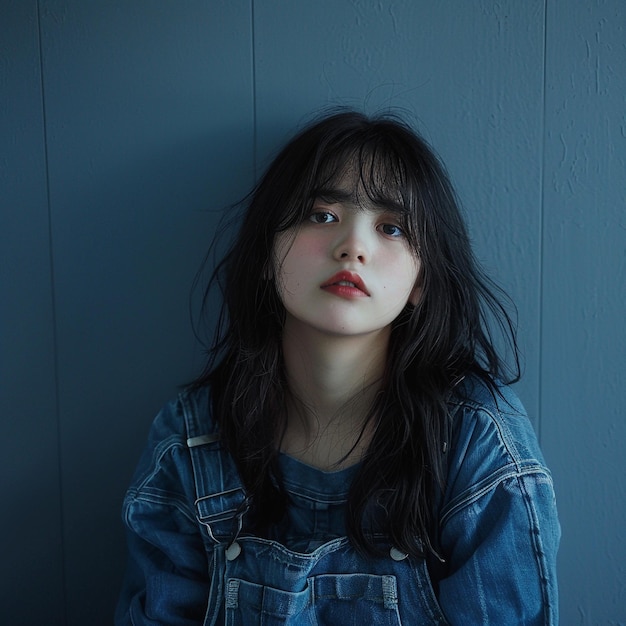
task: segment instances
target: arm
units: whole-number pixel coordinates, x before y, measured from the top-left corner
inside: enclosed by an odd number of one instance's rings
[[[149,441],[123,505],[123,516],[127,532],[129,562],[115,617],[116,625],[146,626],[150,625],[187,626],[202,624],[206,610],[210,586],[209,559],[196,520],[194,483],[180,405],[174,404],[167,406],[157,417],[152,427]]]
[[[451,624],[515,624],[554,625],[558,623],[558,607],[556,573],[556,557],[560,536],[560,531],[551,476],[545,465],[532,426],[517,399],[506,389],[503,399],[488,395],[472,406],[465,406],[459,417],[445,500],[440,519],[440,542],[446,561],[445,572],[439,582],[439,601]]]
[[[560,533],[551,481],[546,474],[537,472],[521,476],[512,476],[492,486],[479,498],[460,509],[447,522],[442,534],[442,543],[448,558],[448,574],[439,584],[439,597],[442,608],[452,624],[522,624],[553,625],[558,623],[558,610],[556,576],[556,554]]]

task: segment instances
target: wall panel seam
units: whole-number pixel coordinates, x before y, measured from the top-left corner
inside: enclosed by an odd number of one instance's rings
[[[67,623],[67,590],[65,548],[65,526],[63,496],[61,432],[59,395],[58,336],[53,243],[49,158],[48,133],[44,68],[44,61],[41,12],[41,0],[37,0],[36,5],[37,33],[39,58],[42,124],[43,134],[45,193],[47,208],[48,247],[50,275],[50,286],[52,329],[53,366],[55,421],[56,419],[58,493],[59,497],[61,560],[60,567],[62,595],[61,603],[63,623]]]
[[[258,178],[257,165],[258,167],[257,150],[257,96],[256,73],[256,35],[255,12],[255,5],[254,0],[250,0],[251,38],[251,58],[252,98],[252,120],[253,124],[252,135],[252,148],[253,152],[252,157],[253,170],[255,179],[254,184]]]
[[[546,133],[547,93],[547,41],[548,33],[547,6],[548,0],[544,0],[543,7],[543,34],[542,67],[542,87],[541,130],[541,146],[539,184],[539,244],[538,248],[539,260],[538,309],[538,335],[539,345],[537,369],[537,406],[538,410],[537,421],[537,432],[540,444],[542,443],[543,414],[543,354],[544,346],[543,337],[544,327],[543,323],[544,311],[544,280],[545,218],[545,183],[546,149],[547,140]]]

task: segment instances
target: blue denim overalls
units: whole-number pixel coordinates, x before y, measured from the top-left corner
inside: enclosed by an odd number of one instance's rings
[[[213,550],[210,599],[204,625],[225,624],[230,626],[327,625],[357,625],[397,626],[403,624],[447,624],[435,598],[424,560],[412,558],[387,545],[387,558],[361,557],[343,536],[323,543],[311,551],[295,552],[278,542],[240,534],[248,507],[245,494],[232,457],[222,450],[215,435],[205,435],[194,410],[185,411],[196,488],[198,520],[206,528],[206,538]],[[332,506],[340,503],[324,503],[324,494],[312,493],[299,496],[314,499],[317,506]]]
[[[552,481],[528,418],[514,393],[504,386],[494,391],[477,381],[470,381],[463,397],[449,404],[454,416],[448,451],[446,488],[436,509],[438,528],[433,534],[445,563],[408,557],[381,540],[385,558],[365,558],[354,551],[345,537],[344,509],[352,468],[325,475],[286,456],[280,457],[283,484],[290,500],[285,519],[276,526],[268,540],[252,537],[248,502],[232,457],[221,449],[211,415],[210,391],[206,388],[184,391],[157,415],[122,508],[129,550],[129,561],[116,612],[116,626],[202,626],[227,624],[346,625],[425,624],[554,625],[558,623],[556,556],[560,534]]]

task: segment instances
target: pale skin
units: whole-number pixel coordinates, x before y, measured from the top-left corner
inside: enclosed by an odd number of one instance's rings
[[[326,471],[346,467],[358,461],[370,442],[371,432],[366,430],[359,440],[365,416],[378,390],[385,364],[387,341],[383,336],[370,336],[353,338],[321,337],[316,332],[300,333],[291,322],[287,322],[283,336],[283,349],[288,383],[294,399],[288,405],[288,427],[281,444],[282,451],[310,465]]]
[[[380,387],[385,367],[392,322],[409,302],[415,304],[419,296],[419,262],[400,228],[395,214],[382,208],[357,206],[349,200],[345,190],[339,189],[337,195],[342,197],[341,201],[316,199],[310,217],[295,230],[280,235],[276,242],[274,275],[286,312],[282,341],[287,380],[291,394],[287,407],[287,430],[279,445],[282,451],[312,466],[327,471],[337,470],[358,462],[370,443],[373,429],[363,426],[368,412]],[[351,272],[350,278],[363,280],[359,291],[348,281],[335,280],[340,271]]]

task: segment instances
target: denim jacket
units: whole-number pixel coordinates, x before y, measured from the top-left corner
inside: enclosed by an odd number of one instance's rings
[[[352,548],[346,537],[331,537],[299,552],[278,541],[249,536],[245,531],[246,495],[232,458],[221,447],[210,414],[209,390],[186,391],[161,411],[153,423],[148,443],[122,506],[128,535],[129,563],[116,614],[116,625],[155,625],[180,626],[225,624],[244,625],[405,624],[505,624],[558,624],[556,557],[560,534],[552,482],[532,428],[520,402],[509,388],[502,386],[497,394],[476,381],[465,384],[467,400],[451,402],[452,424],[446,486],[439,500],[437,545],[444,560],[435,567],[389,546],[388,558],[363,557]]]

